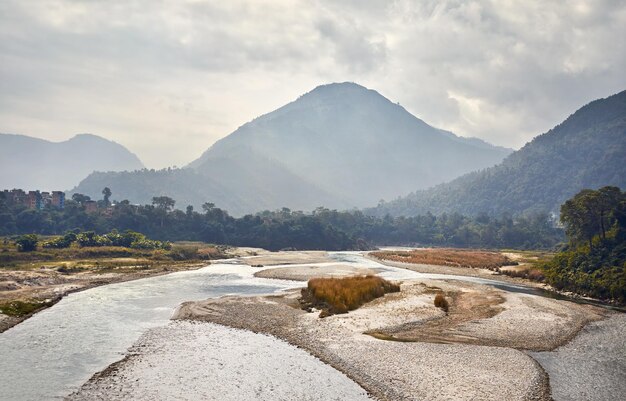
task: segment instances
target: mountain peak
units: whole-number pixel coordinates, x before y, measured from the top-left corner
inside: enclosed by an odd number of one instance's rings
[[[242,126],[228,136],[220,140],[188,166],[203,174],[210,174],[221,169],[222,160],[230,159],[247,165],[254,159],[272,160],[293,176],[306,177],[308,184],[334,196],[333,203],[317,201],[328,207],[365,206],[382,198],[390,199],[406,193],[408,188],[426,188],[470,171],[491,166],[501,161],[510,152],[484,143],[477,144],[450,134],[442,133],[375,91],[353,82],[342,82],[319,86],[295,100]],[[267,179],[264,186],[257,177],[254,181],[241,179],[238,182],[270,188],[277,185]],[[304,208],[302,204],[289,204],[294,208]],[[275,198],[280,200],[281,194],[277,192]]]
[[[359,84],[352,82],[347,81],[345,82],[338,82],[326,84],[319,85],[308,93],[313,93],[315,92],[320,93],[327,92],[348,91],[346,90],[355,91],[369,91],[371,90]]]
[[[298,100],[307,99],[326,99],[328,98],[349,99],[354,96],[359,96],[376,95],[382,97],[378,92],[353,82],[343,82],[339,83],[331,83],[317,86],[317,87],[301,96]]]
[[[88,133],[80,133],[75,135],[69,139],[67,140],[71,140],[88,139],[106,140],[106,139],[94,134]]]

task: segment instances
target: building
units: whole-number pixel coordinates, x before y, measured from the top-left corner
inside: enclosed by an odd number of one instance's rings
[[[18,189],[14,189],[10,191],[6,190],[3,191],[3,195],[6,202],[10,205],[22,205],[26,206],[27,202],[27,195],[24,190]]]
[[[83,204],[87,213],[92,213],[97,212],[98,208],[97,202],[92,200],[87,200],[89,201],[85,201]]]
[[[102,215],[107,217],[111,217],[113,215],[114,207],[116,206],[112,205],[107,207],[102,210]]]
[[[11,190],[2,190],[0,194],[7,204],[11,206],[23,206],[32,209],[41,210],[47,206],[50,206],[63,209],[65,205],[65,193],[61,191],[52,191],[52,193],[38,190],[25,192],[23,189],[13,189]]]
[[[31,209],[35,209],[40,210],[42,209],[42,197],[40,192],[38,191],[29,191],[26,200],[26,206]]]
[[[52,194],[51,206],[61,209],[64,209],[65,199],[65,193],[62,191],[53,191]]]
[[[42,209],[51,205],[52,199],[51,194],[48,192],[41,192],[41,204],[40,209]]]

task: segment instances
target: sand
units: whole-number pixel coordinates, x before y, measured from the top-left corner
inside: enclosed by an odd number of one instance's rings
[[[307,281],[312,278],[345,277],[359,275],[373,275],[377,273],[374,269],[360,268],[343,264],[334,264],[330,263],[319,265],[304,265],[274,268],[262,270],[254,274],[255,277],[289,280],[300,281]]]
[[[246,264],[257,266],[268,266],[294,264],[307,264],[331,262],[333,261],[328,255],[327,251],[289,251],[269,252],[265,251],[260,253],[256,256],[249,256],[240,258]]]
[[[549,399],[549,388],[546,374],[538,363],[522,351],[509,347],[504,343],[500,346],[471,345],[454,342],[454,336],[448,336],[449,343],[384,341],[367,334],[389,328],[423,324],[439,319],[446,319],[445,313],[433,305],[433,286],[437,285],[444,290],[480,291],[482,286],[476,284],[436,281],[427,282],[405,282],[401,293],[389,294],[347,314],[320,319],[317,313],[307,313],[296,308],[297,290],[281,296],[241,298],[231,297],[183,304],[176,315],[177,319],[206,321],[273,335],[301,347],[345,373],[379,399],[388,400],[420,399],[437,400],[545,400]],[[538,337],[540,341],[554,341],[554,325],[518,325],[520,316],[539,314],[554,314],[554,320],[563,312],[563,301],[550,300],[538,301],[536,296],[521,294],[500,294],[505,300],[501,314],[509,310],[520,311],[501,316],[498,320],[478,318],[469,322],[479,328],[471,335],[489,341],[493,338],[504,339],[509,332],[515,345],[531,349],[538,343],[520,344],[520,338]],[[581,310],[563,318],[571,323],[589,311]],[[569,335],[563,334],[556,340],[567,341]],[[460,334],[457,326],[453,334]]]
[[[130,355],[96,376],[75,393],[69,396],[67,400],[205,400],[228,401],[251,400],[306,400],[310,401],[343,400],[370,400],[364,390],[345,376],[302,350],[273,337],[206,323],[175,321],[166,326],[147,331],[130,351]]]
[[[579,400],[596,401],[612,401],[626,398],[626,314],[620,313],[613,313],[609,319],[592,323],[583,329],[577,337],[567,344],[551,352],[530,353],[544,368],[549,373],[553,399],[557,401]]]
[[[242,399],[360,399],[365,396],[364,389],[377,400],[551,400],[550,382],[554,383],[554,395],[557,400],[582,399],[605,400],[607,395],[624,394],[624,319],[614,316],[624,316],[596,307],[520,293],[506,292],[487,285],[449,280],[411,280],[402,281],[402,291],[377,299],[350,313],[320,319],[317,313],[307,313],[299,308],[297,288],[278,295],[250,297],[226,297],[182,304],[174,317],[178,323],[150,331],[132,350],[128,358],[87,382],[71,399],[178,399],[176,391],[183,392],[186,399],[214,399],[215,395],[236,394]],[[243,258],[247,264],[258,266],[261,261],[276,267],[255,272],[258,277],[305,280],[313,274],[360,274],[365,267],[330,262],[324,253],[280,252]],[[285,377],[280,369],[292,365],[292,371],[304,369],[283,353],[282,345],[277,347],[272,361],[273,349],[255,347],[239,352],[248,340],[257,343],[259,334],[264,338],[301,348],[298,359],[310,360],[314,356],[328,364],[329,375],[348,381],[332,385],[327,394],[322,391]],[[214,324],[227,326],[242,334],[236,345],[228,345],[228,352],[219,352],[221,337],[207,340],[203,333],[224,329]],[[231,380],[232,370],[217,383],[197,366],[209,366],[216,357],[222,368],[236,359],[235,378],[242,377],[241,382]],[[448,314],[433,305],[434,294],[445,293],[452,306]],[[454,274],[481,276],[488,274],[478,269],[454,269]],[[277,382],[264,374],[271,372],[276,361]],[[411,270],[425,271],[423,266],[410,266]],[[153,392],[166,385],[170,391]],[[351,393],[332,393],[345,389]],[[194,321],[205,325],[194,326]],[[250,388],[249,381],[257,385]]]

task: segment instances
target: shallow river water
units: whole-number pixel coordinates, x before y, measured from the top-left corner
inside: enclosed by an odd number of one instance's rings
[[[31,400],[60,399],[75,390],[92,375],[124,356],[126,350],[148,329],[166,325],[175,308],[182,302],[231,295],[250,295],[265,294],[301,286],[301,282],[255,278],[252,273],[260,269],[230,261],[223,261],[194,271],[178,272],[167,275],[98,287],[69,295],[52,307],[39,313],[22,323],[0,334],[0,400]],[[384,266],[355,252],[337,252],[330,255],[338,262],[378,269],[382,277],[395,280],[415,278],[456,279],[494,285],[509,291],[529,291],[526,287],[504,284],[500,282],[471,277],[416,273],[408,270]]]

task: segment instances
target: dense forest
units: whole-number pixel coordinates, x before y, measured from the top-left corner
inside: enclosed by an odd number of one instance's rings
[[[383,202],[367,212],[379,216],[387,214],[410,216],[431,212],[436,214],[456,212],[469,215],[484,213],[499,215],[504,212],[515,214],[534,213],[543,211],[557,213],[561,204],[584,188],[596,188],[611,185],[625,188],[626,182],[626,90],[607,98],[594,101],[583,107],[553,129],[535,138],[521,149],[513,153],[497,166],[464,175],[450,182],[388,202]]]
[[[99,201],[99,208],[91,213],[86,211],[84,205],[89,197],[78,194],[67,200],[63,210],[50,207],[38,210],[12,205],[5,199],[0,199],[0,234],[5,236],[21,234],[59,235],[71,230],[92,231],[99,233],[130,230],[143,233],[151,238],[167,241],[188,240],[219,244],[260,247],[271,250],[288,248],[303,249],[348,250],[366,249],[376,245],[425,245],[494,248],[550,248],[564,239],[563,232],[548,215],[538,214],[522,217],[501,216],[497,218],[483,215],[472,218],[455,213],[436,216],[429,214],[407,218],[386,216],[381,218],[366,215],[359,211],[339,211],[320,208],[308,213],[286,209],[268,211],[236,218],[211,203],[204,203],[200,213],[188,205],[184,211],[174,208],[177,201],[168,197],[154,197],[151,205],[133,205],[126,201],[109,204],[110,191],[104,190],[105,198]]]
[[[598,190],[584,190],[562,205],[560,219],[565,226],[568,239],[567,249],[559,253],[549,262],[542,267],[548,283],[559,289],[576,292],[598,298],[617,301],[621,303],[626,302],[626,193],[615,187],[605,187]]]

